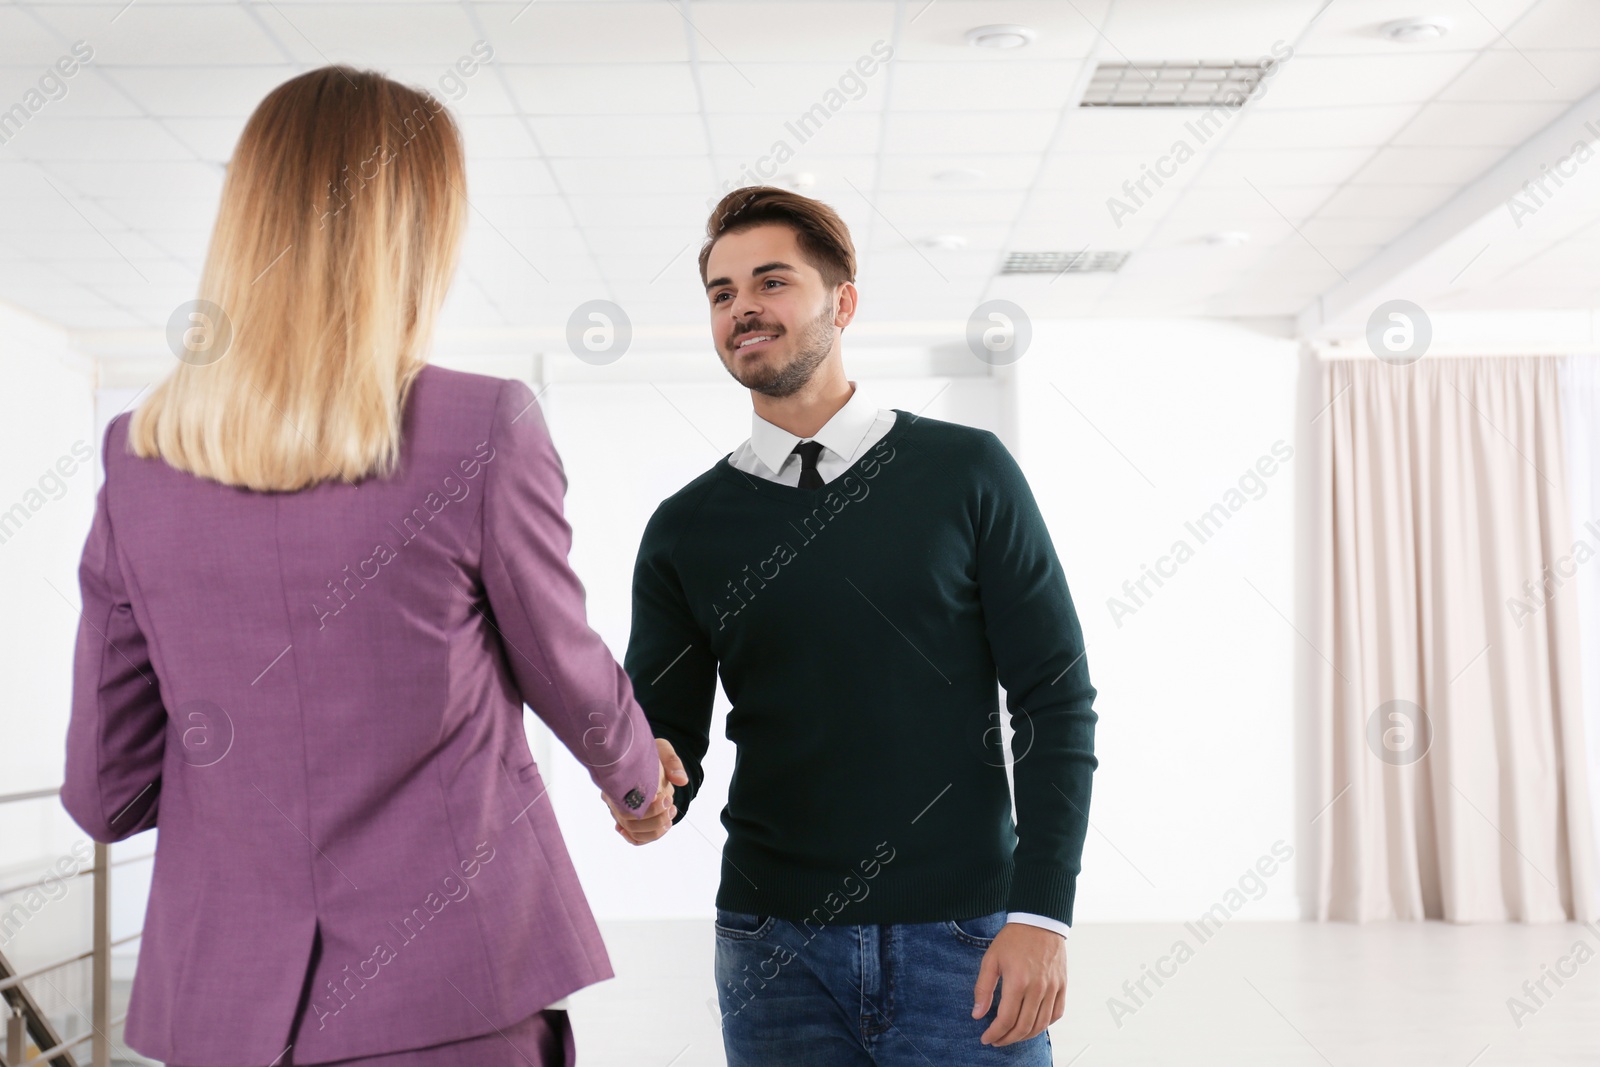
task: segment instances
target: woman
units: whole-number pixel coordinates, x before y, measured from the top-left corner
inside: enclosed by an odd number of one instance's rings
[[[520,712],[525,701],[584,764],[609,801],[637,814],[675,810],[652,736],[623,671],[585,620],[582,585],[569,567],[563,467],[527,385],[427,366],[424,353],[456,260],[465,207],[463,150],[455,123],[437,100],[372,73],[329,66],[277,87],[250,117],[230,164],[195,313],[175,370],[132,416],[118,415],[104,435],[104,481],[79,571],[83,602],[62,801],[93,838],[110,843],[159,825],[153,880],[124,1036],[135,1050],[173,1065],[315,1064],[561,1064],[574,1056],[565,1012],[548,1006],[613,974],[525,739]]]

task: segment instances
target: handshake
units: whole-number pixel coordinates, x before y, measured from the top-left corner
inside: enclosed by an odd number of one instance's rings
[[[689,779],[671,743],[658,737],[655,741],[660,759],[660,771],[656,795],[649,805],[636,814],[626,812],[609,796],[602,792],[602,797],[611,811],[619,834],[633,845],[645,844],[662,836],[669,830],[677,811],[674,799],[675,786],[688,784]]]

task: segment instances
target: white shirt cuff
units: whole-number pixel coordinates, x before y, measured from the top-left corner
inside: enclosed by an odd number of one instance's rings
[[[1015,922],[1047,929],[1059,934],[1064,938],[1069,936],[1070,926],[1057,920],[1036,914],[1021,912],[1009,912],[1007,918],[1007,922]]]

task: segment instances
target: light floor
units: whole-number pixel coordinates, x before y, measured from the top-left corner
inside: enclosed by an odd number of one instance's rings
[[[1600,927],[1507,925],[1248,923],[1234,921],[1203,942],[1181,924],[1082,924],[1071,935],[1067,1013],[1051,1030],[1057,1066],[1160,1065],[1251,1067],[1497,1067],[1501,1065],[1600,1065]],[[714,1067],[724,1065],[712,978],[713,931],[708,921],[601,923],[617,977],[574,994],[569,1003],[583,1067]],[[1138,1005],[1121,988],[1170,952],[1181,937],[1195,953],[1158,987],[1148,977]],[[1531,999],[1521,987],[1542,978],[1550,995]],[[1107,1001],[1114,996],[1135,1010],[1115,1020]],[[1513,996],[1533,1010],[1515,1021],[1506,1001]],[[1565,956],[1563,986],[1547,977]]]

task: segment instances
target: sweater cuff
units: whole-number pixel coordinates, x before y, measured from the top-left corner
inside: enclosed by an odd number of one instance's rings
[[[1007,903],[1007,912],[1041,915],[1069,925],[1072,921],[1076,876],[1056,864],[1040,865],[1018,860],[1014,866]]]
[[[686,738],[677,731],[658,723],[653,723],[652,727],[655,737],[668,741],[684,766],[689,781],[684,786],[669,782],[673,788],[673,801],[678,809],[678,814],[670,824],[675,826],[684,819],[703,779],[703,770],[684,755]]]

